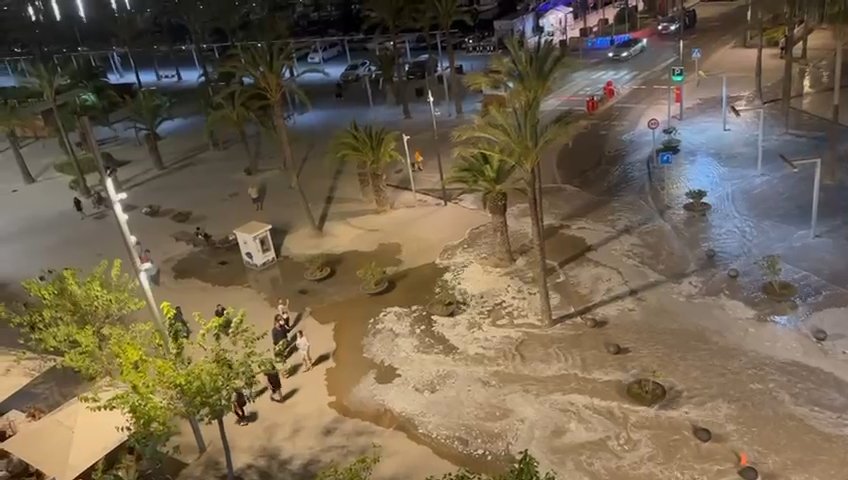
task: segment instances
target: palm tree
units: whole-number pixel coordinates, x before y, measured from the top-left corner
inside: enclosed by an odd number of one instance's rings
[[[439,29],[444,32],[444,39],[447,49],[450,71],[450,86],[454,101],[456,114],[460,115],[463,113],[459,77],[456,73],[456,56],[453,42],[450,31],[452,26],[457,22],[470,23],[471,21],[468,15],[460,10],[457,0],[431,0],[433,9]]]
[[[49,105],[54,117],[60,137],[60,143],[68,154],[76,174],[79,193],[85,196],[90,196],[90,191],[78,158],[69,139],[68,134],[62,121],[62,117],[59,110],[59,90],[68,83],[67,77],[60,73],[57,65],[52,63],[46,64],[40,62],[28,67],[32,79],[24,79],[21,83],[32,83],[42,94],[43,98]]]
[[[544,322],[549,325],[553,322],[546,276],[546,258],[543,234],[544,220],[541,185],[540,162],[542,153],[553,145],[567,141],[575,132],[575,123],[567,112],[546,123],[541,120],[542,115],[541,108],[542,102],[553,90],[557,82],[569,67],[570,63],[563,53],[549,43],[541,43],[529,50],[513,40],[508,42],[506,55],[493,57],[490,68],[487,72],[467,77],[469,85],[480,87],[509,85],[505,106],[493,109],[471,123],[456,130],[453,137],[463,142],[460,151],[467,153],[481,153],[515,163],[518,169],[523,173],[530,213],[532,234],[538,259],[537,280],[540,293],[541,313]]]
[[[264,41],[257,44],[251,44],[241,49],[241,53],[231,58],[222,66],[221,70],[235,73],[237,77],[247,76],[253,82],[252,98],[256,100],[256,108],[265,108],[272,113],[271,123],[273,127],[273,132],[279,142],[283,167],[290,176],[292,186],[297,189],[299,198],[310,225],[315,231],[320,230],[308,201],[300,185],[298,169],[295,165],[285,116],[284,99],[294,97],[308,106],[308,99],[305,94],[297,85],[295,79],[301,75],[318,72],[327,75],[323,70],[313,69],[301,69],[297,75],[292,75],[294,52],[291,43]]]
[[[397,55],[400,39],[399,34],[401,29],[409,23],[413,5],[406,0],[367,0],[366,10],[371,19],[369,23],[382,26],[388,31],[391,39],[392,55]],[[412,118],[407,96],[407,85],[402,62],[396,61],[394,75],[396,77],[398,98],[402,106],[404,118],[408,119]]]
[[[484,205],[490,215],[492,232],[495,238],[494,257],[504,265],[510,265],[514,260],[511,250],[508,225],[506,214],[508,206],[508,192],[515,189],[515,180],[513,176],[516,169],[515,163],[507,161],[501,156],[490,156],[485,153],[476,152],[471,154],[463,156],[453,169],[453,173],[448,181],[455,184],[461,184],[466,192],[481,194]]]
[[[249,97],[251,93],[248,87],[234,85],[213,98],[206,120],[206,128],[212,130],[218,126],[225,126],[233,129],[237,133],[239,141],[243,146],[248,159],[248,169],[252,174],[258,171],[258,157],[251,151],[246,131],[247,124],[256,119]]]
[[[387,165],[394,162],[403,160],[397,149],[399,137],[398,132],[391,132],[383,128],[376,128],[369,125],[361,126],[354,121],[348,128],[338,134],[333,143],[331,151],[342,160],[353,162],[357,165],[360,188],[365,192],[370,184],[376,206],[379,212],[385,211],[391,208],[386,186],[384,170]]]
[[[26,124],[26,120],[16,103],[10,102],[2,102],[0,105],[0,129],[5,135],[18,167],[24,184],[33,184],[35,180],[30,171],[25,161],[21,149],[20,142],[15,129]]]
[[[161,139],[156,130],[165,122],[170,119],[170,109],[173,103],[171,99],[158,93],[154,90],[140,90],[134,98],[126,97],[126,104],[130,119],[134,124],[133,128],[138,131],[145,132],[144,139],[151,161],[157,170],[164,170],[165,166],[158,145]]]
[[[131,47],[142,30],[141,22],[139,18],[130,14],[118,15],[111,20],[112,30],[119,46],[125,50],[135,77],[138,88],[142,90],[143,86],[137,65],[131,51]]]

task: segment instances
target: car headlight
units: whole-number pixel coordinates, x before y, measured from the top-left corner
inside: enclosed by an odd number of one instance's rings
[[[626,56],[625,57],[629,55],[631,53],[627,52],[623,52],[622,56]]]
[[[608,52],[608,57],[613,57],[613,52]]]

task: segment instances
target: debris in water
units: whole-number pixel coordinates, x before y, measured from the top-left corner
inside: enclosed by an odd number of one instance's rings
[[[585,317],[583,320],[585,325],[589,328],[594,328],[598,327],[599,323],[597,319],[593,317]]]
[[[758,470],[750,466],[746,466],[737,471],[739,476],[745,480],[759,480],[759,475]]]
[[[739,274],[739,270],[735,268],[730,268],[727,272],[728,277],[734,279],[738,278]]]
[[[621,353],[622,349],[620,345],[617,343],[605,343],[605,348],[607,352],[613,355],[617,355]]]
[[[221,266],[225,266],[229,264],[229,261],[225,260],[221,260],[216,263]]]
[[[824,342],[828,338],[828,334],[825,330],[820,328],[817,328],[813,330],[812,335],[814,339],[820,342]]]
[[[697,426],[693,426],[693,435],[700,441],[704,443],[710,442],[712,438],[712,434],[710,430],[706,428]]]
[[[712,259],[716,257],[716,252],[714,249],[710,248],[708,248],[705,252],[705,254],[708,259]]]

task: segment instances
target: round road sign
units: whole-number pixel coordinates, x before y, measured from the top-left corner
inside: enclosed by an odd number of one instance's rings
[[[658,128],[660,124],[659,120],[655,118],[651,118],[647,123],[648,128],[652,130],[654,130]]]

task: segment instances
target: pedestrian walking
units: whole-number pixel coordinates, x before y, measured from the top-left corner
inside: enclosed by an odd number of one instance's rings
[[[414,163],[413,170],[416,171],[423,171],[423,157],[419,150],[416,150],[414,154]]]
[[[252,184],[248,189],[248,194],[257,212],[263,210],[263,203],[262,193],[260,188],[257,184]]]
[[[199,240],[207,244],[208,245],[211,241],[212,238],[210,234],[200,227],[196,227],[195,232],[195,237]]]
[[[247,416],[245,408],[247,405],[247,400],[242,390],[238,389],[233,393],[232,402],[232,408],[237,420],[236,421],[237,425],[241,426],[248,425]]]
[[[215,309],[214,312],[214,316],[218,317],[219,318],[224,318],[224,317],[226,313],[226,308],[221,304],[217,304]]]
[[[343,99],[344,91],[344,86],[342,82],[340,81],[339,80],[336,84],[336,90],[335,97],[338,101],[339,100]]]
[[[291,332],[291,327],[283,318],[280,314],[276,314],[274,320],[274,324],[271,330],[271,336],[273,347],[274,356],[281,361],[285,361],[285,354],[289,344],[289,336]]]
[[[81,200],[78,197],[74,196],[73,199],[73,206],[76,211],[80,214],[80,220],[85,219],[86,215],[84,211],[83,205]]]
[[[309,371],[312,367],[312,360],[310,354],[310,344],[307,338],[302,330],[297,331],[297,339],[295,343],[297,349],[300,353],[302,358],[302,363],[304,367],[304,371]]]
[[[176,306],[167,326],[169,337],[175,342],[188,339],[191,333],[190,329],[185,319],[180,306]]]
[[[270,392],[270,399],[273,401],[277,401],[281,402],[283,401],[281,380],[279,372],[273,362],[268,362],[263,370]]]
[[[788,36],[784,35],[781,39],[779,43],[779,58],[782,59],[785,57],[787,44],[787,40]]]
[[[277,313],[288,323],[290,320],[289,299],[283,300],[282,298],[278,298],[277,308]]]

